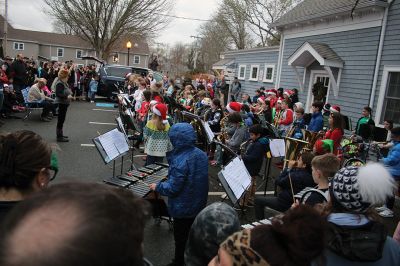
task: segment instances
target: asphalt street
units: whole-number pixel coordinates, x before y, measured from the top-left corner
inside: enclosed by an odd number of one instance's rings
[[[40,113],[33,113],[30,118],[24,121],[21,119],[6,119],[4,125],[0,127],[0,133],[9,132],[24,129],[31,130],[39,134],[50,143],[54,143],[58,148],[60,170],[54,183],[75,180],[87,182],[101,182],[105,178],[112,176],[113,172],[111,164],[106,165],[97,151],[93,144],[92,139],[100,134],[104,133],[116,127],[115,117],[118,115],[117,109],[112,107],[96,106],[96,103],[91,103],[80,101],[72,102],[68,110],[64,130],[64,134],[69,136],[70,142],[66,143],[56,143],[56,118],[49,122],[43,122],[39,120]],[[155,265],[166,265],[172,260],[174,252],[173,234],[167,222],[150,219],[147,223],[145,231],[145,256]],[[217,177],[217,173],[221,169],[209,166],[209,197],[208,204],[217,201],[222,201],[221,196],[223,189],[219,184]],[[384,219],[384,222],[387,226],[391,235],[394,230],[395,226],[400,219],[399,202],[396,201],[395,217]],[[249,208],[246,212],[240,213],[240,217],[243,224],[255,221],[253,209]],[[141,167],[144,163],[143,156],[138,149],[134,153],[134,164]],[[258,194],[263,194],[265,181],[260,178],[257,180],[258,188]],[[129,156],[124,158],[124,172],[128,170],[131,162]],[[268,194],[271,194],[273,189],[272,180],[268,181]],[[271,166],[271,176],[277,176],[279,171],[275,168]],[[121,159],[116,162],[118,173],[121,167]],[[23,113],[15,115],[22,117]],[[225,202],[230,203],[227,198]],[[115,229],[118,230],[118,224]]]

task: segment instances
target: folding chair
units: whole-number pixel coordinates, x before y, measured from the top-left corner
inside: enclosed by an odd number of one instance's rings
[[[26,89],[21,90],[24,100],[24,105],[26,109],[26,113],[23,119],[24,120],[25,120],[30,116],[33,111],[38,111],[42,112],[43,111],[43,107],[39,107],[39,104],[37,103],[32,103],[28,102],[28,95],[30,87],[24,88]]]

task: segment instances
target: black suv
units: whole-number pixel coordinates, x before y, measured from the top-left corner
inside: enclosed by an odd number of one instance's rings
[[[115,99],[116,94],[119,93],[118,88],[124,87],[125,81],[125,77],[128,73],[132,73],[141,75],[145,77],[149,72],[153,72],[153,76],[158,82],[162,80],[162,74],[158,72],[155,72],[147,68],[132,66],[117,65],[113,64],[109,65],[103,61],[96,58],[87,56],[82,59],[94,60],[100,63],[100,67],[98,71],[99,77],[99,82],[98,89],[96,94],[100,96],[106,97],[110,99]]]

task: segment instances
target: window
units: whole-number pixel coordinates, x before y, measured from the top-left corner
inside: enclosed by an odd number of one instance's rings
[[[82,50],[76,50],[76,58],[79,59],[82,57]]]
[[[133,60],[133,64],[140,64],[140,56],[138,55],[134,55]]]
[[[57,56],[60,57],[64,57],[64,48],[57,48]]]
[[[251,65],[250,72],[250,76],[249,80],[254,81],[258,81],[259,69],[259,65]]]
[[[274,72],[274,70],[275,66],[273,65],[265,65],[264,72],[263,82],[273,82]]]
[[[239,80],[243,80],[245,79],[246,69],[246,65],[239,65],[238,78]]]
[[[400,124],[400,107],[399,109],[400,103],[400,72],[388,72],[388,74],[386,90],[383,101],[382,111],[379,123],[382,124],[385,119],[393,120],[394,124]]]
[[[16,42],[14,42],[14,50],[24,50],[24,43]]]

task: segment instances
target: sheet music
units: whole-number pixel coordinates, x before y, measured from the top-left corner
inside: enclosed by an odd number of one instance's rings
[[[285,155],[285,143],[284,139],[272,139],[269,144],[270,146],[270,150],[273,157],[284,157]]]
[[[227,165],[225,167],[222,171],[223,174],[230,188],[234,194],[237,199],[239,199],[250,185],[251,181],[251,177],[248,172],[242,160],[238,157],[236,157]]]
[[[118,129],[114,129],[98,137],[99,140],[110,161],[115,159],[116,158],[120,155],[128,151],[129,151],[129,147],[126,141],[124,134],[118,131]]]
[[[214,132],[211,129],[208,123],[203,121],[201,121],[202,124],[204,128],[207,135],[207,137],[210,144],[213,140],[215,136]]]
[[[124,135],[124,136],[126,139],[127,141],[128,136],[127,138],[127,134],[124,127],[121,117],[116,117],[116,119],[118,126],[120,130]]]

